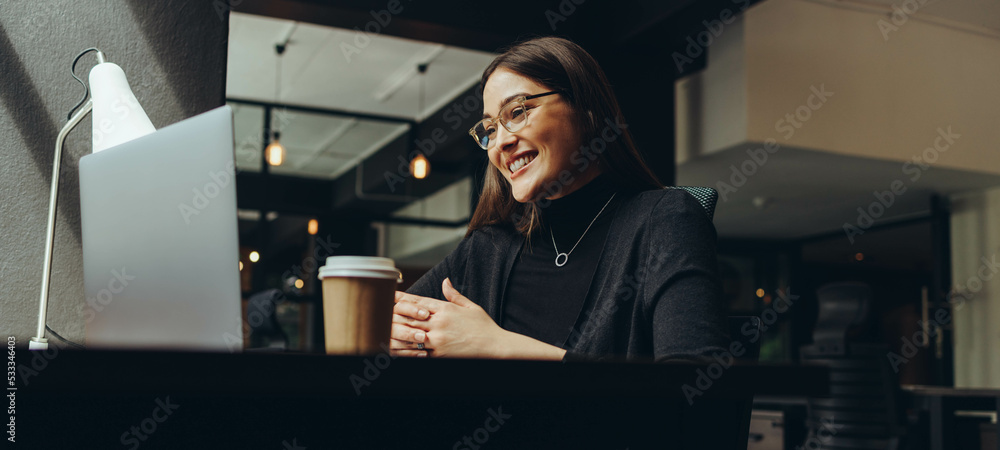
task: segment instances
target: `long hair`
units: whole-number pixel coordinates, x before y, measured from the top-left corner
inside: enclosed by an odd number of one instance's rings
[[[596,154],[596,164],[617,184],[640,191],[663,188],[662,184],[643,161],[627,128],[621,129],[621,134],[609,142],[599,136],[604,129],[625,122],[616,98],[602,70],[592,56],[575,43],[565,39],[553,37],[542,37],[516,44],[494,59],[483,73],[480,83],[480,92],[492,74],[499,68],[510,70],[562,94],[569,103],[582,136],[581,141],[591,155]],[[533,202],[520,203],[514,199],[509,183],[494,165],[488,162],[483,185],[478,204],[470,220],[467,236],[478,228],[498,224],[508,224],[527,237],[540,225],[540,208]],[[603,151],[589,147],[594,140],[600,140],[606,145]]]

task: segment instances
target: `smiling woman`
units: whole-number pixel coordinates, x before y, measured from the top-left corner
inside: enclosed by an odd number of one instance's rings
[[[707,356],[727,346],[717,277],[714,227],[697,200],[682,190],[666,190],[643,162],[629,134],[615,96],[596,61],[578,45],[560,38],[540,38],[517,44],[496,58],[482,75],[483,119],[468,133],[490,155],[481,197],[465,238],[451,254],[421,278],[405,293],[397,291],[391,347],[395,354],[409,356],[554,359],[598,359],[611,357],[661,360]]]

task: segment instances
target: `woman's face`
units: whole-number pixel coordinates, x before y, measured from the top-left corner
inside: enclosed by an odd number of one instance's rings
[[[572,153],[580,148],[581,138],[573,110],[565,98],[557,94],[529,100],[524,103],[529,114],[526,124],[515,133],[510,133],[497,122],[496,141],[488,151],[490,161],[510,184],[514,198],[521,203],[538,200],[542,198],[555,199],[567,195],[597,175],[592,173],[582,174],[574,168],[571,158]],[[548,92],[553,90],[522,75],[501,67],[489,77],[484,87],[484,118],[495,118],[503,106],[514,98]],[[511,166],[516,163],[523,165],[512,170]],[[517,162],[524,158],[527,164]],[[560,175],[564,170],[569,174]]]

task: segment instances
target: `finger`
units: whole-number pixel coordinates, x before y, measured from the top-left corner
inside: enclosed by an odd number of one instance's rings
[[[428,348],[421,349],[417,343],[395,339],[391,339],[390,346],[390,350],[432,350]]]
[[[475,303],[462,295],[455,289],[450,280],[450,278],[446,278],[442,284],[442,290],[444,295],[447,300],[457,305],[465,307],[475,305]]]
[[[422,330],[417,329],[393,322],[391,330],[391,338],[394,339],[416,343],[425,343],[426,339],[426,333]]]
[[[411,349],[415,348],[415,344],[410,342],[396,339],[390,339],[390,350],[405,349]]]
[[[443,305],[447,305],[447,302],[443,302],[439,300],[415,295],[397,291],[396,296],[396,300],[397,304],[401,302],[408,302],[416,305],[423,309],[425,309],[431,313],[435,313],[442,310]]]
[[[422,320],[418,320],[405,316],[394,314],[393,317],[393,323],[397,323],[425,331],[430,331],[430,326],[428,322]]]
[[[428,352],[424,350],[391,350],[391,353],[396,356],[411,357],[428,357]]]
[[[397,314],[413,318],[414,319],[425,320],[430,317],[430,312],[416,304],[404,301],[394,305],[393,312]]]

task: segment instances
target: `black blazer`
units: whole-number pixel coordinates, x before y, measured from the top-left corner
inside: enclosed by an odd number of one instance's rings
[[[566,360],[620,357],[631,359],[687,359],[709,356],[729,346],[717,272],[715,228],[696,199],[684,190],[665,189],[641,192],[630,196],[616,209],[597,269],[573,330],[566,344]],[[509,226],[489,226],[477,230],[461,241],[456,249],[417,281],[407,293],[444,300],[440,286],[448,276],[458,291],[481,306],[499,324],[508,277],[526,238]]]

